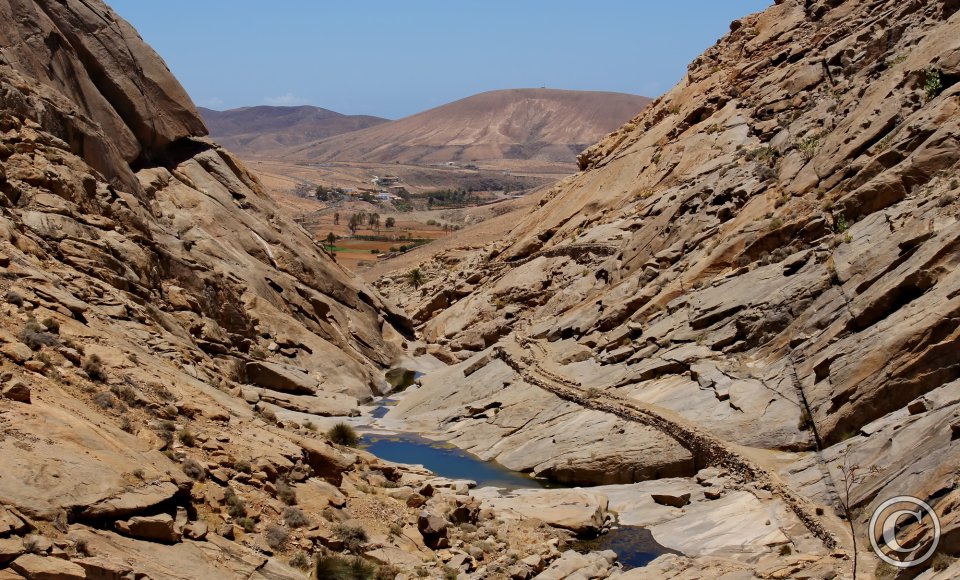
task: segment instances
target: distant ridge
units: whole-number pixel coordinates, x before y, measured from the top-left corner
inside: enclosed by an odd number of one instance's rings
[[[387,122],[385,118],[363,115],[345,115],[315,106],[280,107],[270,106],[253,106],[221,111],[204,108],[198,109],[209,129],[212,137],[224,146],[244,156],[273,156],[286,149],[340,134],[363,129]]]

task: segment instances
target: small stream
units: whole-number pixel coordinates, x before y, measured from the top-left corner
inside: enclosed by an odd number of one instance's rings
[[[496,487],[509,489],[557,487],[544,480],[511,470],[493,461],[485,461],[450,444],[429,440],[410,433],[383,435],[367,433],[361,438],[361,445],[368,451],[381,458],[389,461],[421,465],[440,476],[452,479],[462,479],[475,481],[478,487]]]
[[[378,457],[393,462],[422,465],[439,476],[452,479],[473,480],[480,487],[496,487],[508,490],[536,488],[559,488],[568,486],[533,477],[527,474],[511,470],[494,461],[486,461],[451,444],[429,440],[416,433],[385,433],[367,432],[362,435],[361,446]],[[595,538],[578,540],[573,544],[572,549],[582,552],[612,550],[617,553],[619,561],[625,570],[645,566],[662,554],[679,553],[659,544],[647,528],[632,526],[621,526]],[[422,374],[402,369],[394,369],[387,374],[396,394],[413,385]],[[378,405],[369,416],[376,419],[383,418],[398,401],[394,398],[387,397],[378,401]]]
[[[650,531],[643,527],[631,526],[623,526],[613,529],[595,538],[578,541],[572,548],[579,552],[584,552],[611,550],[617,553],[619,561],[625,570],[645,566],[661,555],[669,553],[680,554],[680,552],[664,547],[657,542]]]

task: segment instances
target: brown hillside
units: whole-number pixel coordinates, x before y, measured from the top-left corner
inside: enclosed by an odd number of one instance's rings
[[[513,89],[483,93],[408,117],[349,134],[336,136],[302,147],[289,149],[290,158],[313,161],[392,162],[427,164],[452,162],[481,163],[505,159],[537,160],[572,164],[578,153],[634,116],[651,101],[647,98],[628,94],[540,89]]]

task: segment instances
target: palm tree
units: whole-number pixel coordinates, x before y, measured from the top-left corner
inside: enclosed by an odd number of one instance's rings
[[[407,273],[407,279],[408,283],[412,285],[415,289],[419,289],[425,282],[425,278],[423,274],[419,268],[415,268]]]
[[[328,251],[332,253],[334,250],[335,244],[337,237],[333,232],[329,232],[326,237],[326,242],[328,247]]]
[[[339,225],[340,221],[340,216],[339,212],[336,212],[334,215],[334,225]]]

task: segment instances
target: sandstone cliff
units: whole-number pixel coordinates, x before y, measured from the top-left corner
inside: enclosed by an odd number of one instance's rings
[[[579,157],[581,172],[556,186],[504,241],[492,247],[447,252],[422,265],[429,281],[418,294],[404,290],[402,273],[378,283],[411,313],[438,354],[463,363],[425,381],[424,389],[404,401],[393,415],[442,432],[458,445],[517,468],[576,483],[613,483],[692,474],[706,464],[724,464],[785,481],[788,491],[828,507],[820,522],[843,542],[843,466],[858,466],[849,506],[861,531],[875,506],[893,495],[910,494],[930,502],[943,517],[946,554],[957,555],[957,467],[960,463],[960,236],[960,4],[954,1],[845,1],[783,0],[763,13],[732,22],[730,33],[690,64],[686,78],[637,117]],[[917,528],[919,546],[932,540]]]

